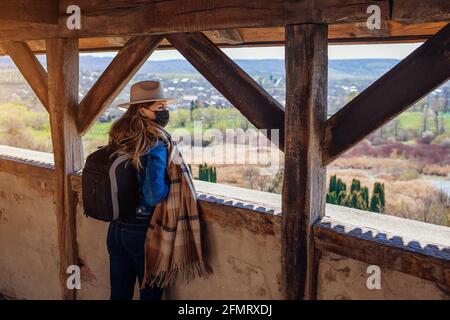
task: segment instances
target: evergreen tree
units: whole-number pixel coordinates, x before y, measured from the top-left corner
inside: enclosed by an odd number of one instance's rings
[[[373,201],[377,202],[373,205],[377,205],[378,209],[379,210],[375,212],[378,212],[383,213],[385,209],[385,199],[384,184],[378,183],[380,182],[375,182],[373,191],[373,195],[371,200],[371,202],[374,197],[376,194],[376,200]],[[372,207],[372,202],[371,204],[371,209]]]
[[[336,189],[337,180],[336,175],[334,175],[330,177],[329,191],[330,193],[338,191]]]
[[[369,208],[369,191],[368,187],[363,187],[361,193],[364,203],[366,209]]]
[[[332,192],[328,192],[326,195],[326,203],[335,204],[335,205],[339,204],[338,201],[337,197],[335,192],[334,191]]]
[[[217,181],[217,174],[216,167],[214,167],[213,170],[213,178],[212,182],[216,183]]]
[[[205,163],[199,165],[199,175],[198,179],[204,181],[216,183],[217,182],[216,173],[216,168],[214,167],[209,167],[207,163]]]
[[[352,182],[350,192],[353,193],[354,191],[358,191],[358,193],[361,189],[361,184],[359,180],[355,179],[353,179]]]
[[[347,193],[345,183],[334,174],[330,179],[328,191],[326,195],[326,202],[332,204],[340,205],[362,210],[370,210],[368,211],[383,213],[385,209],[385,199],[384,184],[377,182],[374,185],[372,196],[370,198],[368,187],[362,186],[360,180],[353,178],[349,193]]]
[[[209,177],[208,170],[208,165],[205,163],[203,166],[203,173],[204,181],[208,181]]]
[[[206,181],[205,176],[205,169],[203,164],[200,164],[199,167],[199,180]]]
[[[379,195],[377,193],[373,193],[371,198],[369,211],[379,213],[381,212],[380,209],[381,206],[380,201]]]
[[[345,200],[347,196],[347,194],[345,190],[343,190],[339,192],[337,196],[337,203],[335,204],[341,205],[345,205]]]
[[[198,102],[198,100],[191,100],[190,104],[189,117],[189,121],[192,122],[193,120],[193,111],[199,107]]]
[[[336,185],[336,193],[338,194],[343,191],[346,192],[346,184],[342,182],[343,181],[339,178]]]
[[[355,191],[351,193],[351,200],[350,207],[357,209],[360,209],[360,205],[359,196],[358,198],[359,193]]]

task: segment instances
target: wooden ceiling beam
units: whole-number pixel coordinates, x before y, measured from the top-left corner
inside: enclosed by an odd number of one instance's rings
[[[5,52],[9,55],[21,73],[45,108],[48,110],[48,77],[47,73],[27,44],[23,42],[8,42],[6,43],[2,43],[1,46]]]
[[[439,21],[450,21],[450,2],[447,0],[394,0],[392,7],[392,19],[395,21],[409,23],[415,23]]]
[[[338,44],[351,44],[388,43],[400,43],[425,41],[446,25],[446,22],[440,22],[409,24],[392,21],[382,22],[382,29],[378,30],[369,30],[363,22],[354,23],[340,24],[329,25],[329,45]],[[237,47],[284,46],[285,35],[284,34],[284,27],[275,27],[271,28],[251,28],[231,29],[239,33],[242,42],[239,42],[237,37],[219,38],[213,34],[217,31],[204,31],[203,33],[207,36],[218,46],[222,48]],[[80,52],[117,51],[122,47],[130,37],[98,37],[96,38],[79,38],[79,45]],[[35,54],[45,53],[45,40],[31,40],[26,42]],[[165,38],[156,49],[161,50],[174,49],[172,45]],[[6,53],[0,47],[0,56]]]
[[[59,0],[1,0],[0,20],[6,20],[12,22],[26,22],[58,25],[59,4]]]
[[[368,18],[367,8],[371,5],[376,4],[381,8],[381,20],[388,20],[390,16],[389,0],[315,0],[305,1],[291,0],[271,1],[249,0],[235,0],[231,1],[215,0],[206,1],[202,0],[147,1],[137,0],[96,1],[88,0],[60,0],[59,24],[55,26],[17,23],[13,25],[0,25],[0,41],[45,39],[52,38],[76,38],[160,34],[229,29],[247,27],[283,27],[288,24],[311,23],[325,23],[329,24],[340,23],[365,22]],[[81,30],[69,30],[66,25],[66,20],[69,16],[65,11],[69,5],[78,5],[81,10]]]
[[[0,41],[19,41],[38,40],[62,37],[66,38],[115,37],[215,30],[231,30],[239,28],[282,27],[290,24],[313,23],[326,23],[332,25],[358,23],[370,33],[365,24],[370,14],[366,9],[371,5],[379,5],[381,12],[382,23],[400,22],[409,24],[439,22],[448,22],[450,18],[450,2],[441,0],[317,0],[302,1],[292,0],[271,1],[249,0],[235,0],[231,1],[215,0],[194,0],[187,2],[183,0],[165,1],[122,0],[108,1],[76,0],[60,0],[58,23],[55,22],[54,1],[20,0],[20,4],[31,2],[31,7],[23,5],[9,7],[0,11]],[[68,5],[79,5],[81,12],[81,30],[71,30],[67,28],[66,21],[69,16],[66,12]],[[15,20],[1,20],[2,17]],[[4,0],[13,3],[17,1]]]
[[[327,121],[323,162],[328,164],[377,129],[392,119],[415,103],[430,92],[448,80],[450,75],[450,23],[417,49],[388,72],[347,104]]]
[[[164,36],[155,35],[153,36],[137,36],[130,39],[119,52],[80,103],[78,109],[77,125],[79,134],[82,135],[95,123],[96,119],[104,110],[118,95],[158,46]]]
[[[165,35],[168,40],[206,79],[258,129],[267,129],[265,133],[270,140],[270,129],[279,130],[279,139],[278,146],[284,151],[284,107],[269,94],[254,80],[233,61],[226,55],[209,39],[203,33],[180,33],[176,34]],[[273,142],[277,145],[277,140]]]

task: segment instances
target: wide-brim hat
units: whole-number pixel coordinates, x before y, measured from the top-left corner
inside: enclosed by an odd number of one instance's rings
[[[159,81],[143,81],[135,83],[131,86],[130,93],[130,102],[117,105],[121,108],[127,108],[131,105],[141,103],[157,101],[163,101],[167,103],[165,104],[170,104],[175,102],[178,100],[171,98],[165,98],[164,90],[161,85]]]

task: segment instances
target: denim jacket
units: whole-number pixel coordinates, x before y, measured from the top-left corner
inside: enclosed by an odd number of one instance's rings
[[[140,156],[141,162],[143,167],[137,175],[139,183],[139,188],[141,195],[136,211],[137,215],[150,215],[157,204],[167,197],[169,190],[169,181],[166,173],[167,161],[167,147],[162,140],[158,139],[156,144],[150,148],[147,152]]]

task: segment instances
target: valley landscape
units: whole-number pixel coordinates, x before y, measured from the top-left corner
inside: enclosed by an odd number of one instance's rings
[[[355,178],[372,192],[375,182],[384,184],[386,203],[383,213],[443,225],[450,226],[450,84],[446,83],[376,132],[328,166],[327,188],[331,176],[336,174],[349,188]],[[182,129],[192,132],[196,121],[201,122],[203,129],[216,129],[223,133],[228,129],[256,129],[185,60],[148,61],[131,82],[152,79],[160,80],[166,91],[166,95],[177,98],[178,103],[172,107],[169,131]],[[0,57],[0,144],[48,152],[52,152],[48,115],[20,74],[8,58]],[[348,102],[396,64],[399,60],[387,59],[364,59],[360,60],[331,60],[329,65],[328,108],[329,118]],[[217,172],[217,183],[221,183],[272,192],[281,193],[283,170],[283,154],[270,144],[265,147],[248,145],[234,146],[247,155],[276,155],[280,161],[278,166],[239,163],[235,164],[220,164],[206,158],[201,161],[215,167]],[[283,105],[285,89],[284,60],[235,60],[239,65]],[[116,105],[129,99],[129,84],[83,138],[85,157],[99,146],[107,143],[108,131],[114,120],[123,113]],[[112,58],[83,55],[80,59],[80,100],[86,93],[109,63]],[[211,148],[222,148],[224,145],[215,145],[208,139],[202,139],[199,144]],[[199,163],[192,163],[194,176],[199,177]],[[41,62],[45,65],[44,59],[40,57]]]

